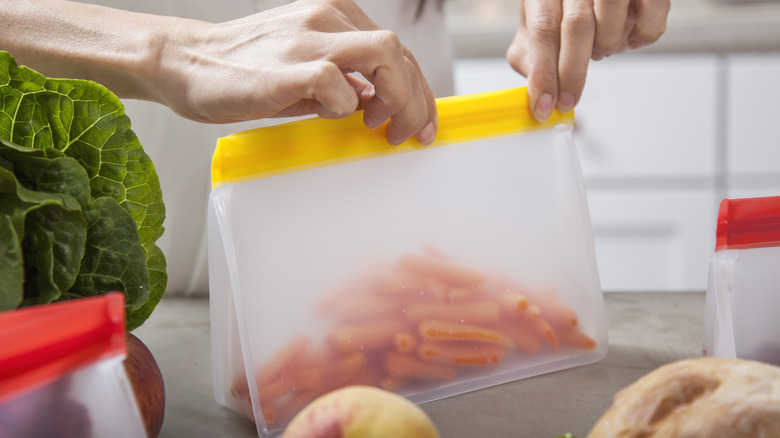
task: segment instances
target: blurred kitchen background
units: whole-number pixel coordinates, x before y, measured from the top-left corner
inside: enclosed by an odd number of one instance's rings
[[[706,289],[709,260],[713,254],[718,206],[722,198],[780,195],[780,1],[751,2],[744,0],[673,0],[666,33],[658,43],[635,52],[592,63],[582,100],[576,109],[575,135],[587,190],[599,270],[604,291],[701,291]],[[453,37],[456,60],[455,85],[458,94],[515,86],[524,82],[506,63],[503,56],[517,25],[517,0],[449,0],[447,4],[448,24]]]

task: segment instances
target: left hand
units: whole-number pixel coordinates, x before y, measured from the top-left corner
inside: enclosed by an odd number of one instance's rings
[[[546,121],[555,107],[562,112],[568,112],[579,102],[584,85],[590,59],[598,60],[629,49],[636,49],[656,42],[666,30],[666,21],[671,5],[669,0],[520,0],[520,23],[514,39],[507,52],[507,59],[511,66],[528,79],[528,89],[532,113],[539,121]]]

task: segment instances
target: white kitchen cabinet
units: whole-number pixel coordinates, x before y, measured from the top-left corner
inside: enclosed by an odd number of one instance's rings
[[[780,53],[749,53],[730,55],[728,59],[728,124],[726,128],[727,145],[726,156],[727,167],[728,197],[780,196],[780,82]]]
[[[718,61],[715,55],[654,55],[650,56],[624,55],[591,64],[585,90],[576,111],[577,128],[576,135],[585,177],[598,179],[646,181],[642,184],[659,184],[663,187],[671,185],[701,187],[710,183],[715,171],[716,159],[715,144],[717,72]]]
[[[673,291],[706,289],[708,264],[713,250],[718,198],[717,192],[719,157],[716,146],[719,98],[717,94],[721,61],[716,55],[627,55],[592,63],[583,97],[576,110],[575,135],[587,191],[597,258],[602,287],[606,291]],[[525,84],[501,59],[479,60],[459,60],[456,66],[456,89],[460,94]]]
[[[513,70],[504,58],[460,58],[455,60],[454,69],[455,93],[460,95],[491,91],[508,88],[525,86],[528,82],[525,78]]]
[[[598,267],[603,291],[671,291],[704,290],[706,286],[709,261],[714,251],[717,203],[714,191],[702,189],[672,189],[633,190],[589,190],[588,195]]]
[[[603,289],[607,291],[655,291],[702,290],[706,288],[708,263],[714,247],[714,231],[716,222],[718,153],[716,146],[718,107],[719,59],[714,55],[653,55],[619,57],[591,64],[586,89],[576,111],[575,139],[577,143],[589,197],[594,237]]]

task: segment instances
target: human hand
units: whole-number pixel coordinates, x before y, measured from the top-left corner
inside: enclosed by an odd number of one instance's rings
[[[528,89],[532,112],[539,121],[545,121],[555,107],[562,112],[570,111],[578,102],[585,84],[589,59],[598,60],[629,49],[636,49],[656,42],[665,31],[667,18],[670,7],[670,0],[521,0],[519,26],[514,39],[507,52],[507,59],[512,67],[528,79]]]
[[[391,144],[399,144],[414,135],[423,144],[432,143],[438,124],[434,97],[413,56],[401,43],[394,33],[381,29],[350,0],[300,0],[285,6],[226,23],[213,24],[196,21],[178,21],[161,49],[154,79],[156,99],[184,117],[202,122],[223,123],[279,116],[314,114],[327,118],[345,117],[358,109],[364,109],[364,123],[373,130],[389,119],[386,137]],[[351,76],[352,72],[360,73],[362,78]]]

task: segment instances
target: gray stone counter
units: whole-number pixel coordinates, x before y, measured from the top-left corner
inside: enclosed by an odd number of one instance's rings
[[[617,391],[660,365],[684,358],[699,356],[701,349],[704,303],[704,293],[606,293],[605,298],[608,319],[609,351],[605,359],[598,363],[509,383],[422,405],[439,428],[443,438],[512,437],[552,438],[568,431],[582,438],[609,405]],[[256,437],[256,430],[252,423],[219,406],[212,397],[210,370],[209,312],[207,299],[165,298],[147,323],[135,332],[149,347],[157,359],[165,380],[167,401],[166,416],[161,437],[179,438],[218,437]]]

